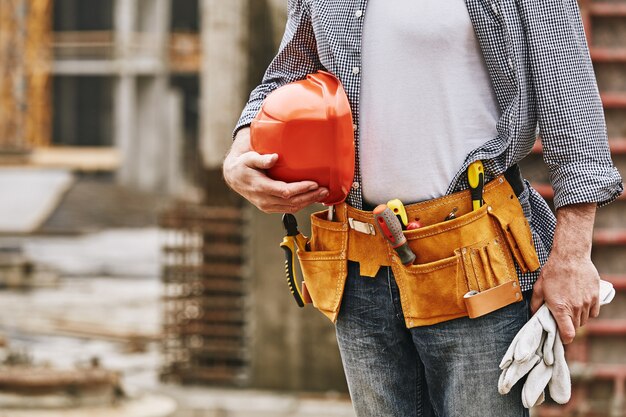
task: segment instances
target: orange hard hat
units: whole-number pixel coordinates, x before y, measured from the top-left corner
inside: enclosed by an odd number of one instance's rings
[[[268,176],[276,180],[291,182],[310,180],[329,190],[329,195],[322,203],[329,205],[340,203],[347,197],[354,176],[355,154],[353,121],[348,99],[341,83],[333,74],[322,71],[309,75],[303,80],[287,84],[277,89],[267,96],[260,111],[251,124],[251,148],[261,154],[275,153],[279,155],[277,163],[267,171]]]

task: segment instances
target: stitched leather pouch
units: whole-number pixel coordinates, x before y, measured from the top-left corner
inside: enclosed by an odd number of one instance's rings
[[[484,315],[501,308],[502,304],[507,305],[522,300],[522,295],[516,281],[510,281],[480,292],[468,292],[464,297],[464,302],[470,318],[476,318]]]
[[[491,214],[491,207],[486,205],[477,210],[467,213],[453,220],[438,223],[405,233],[410,246],[417,256],[418,264],[406,267],[400,263],[395,254],[391,254],[394,259],[392,266],[401,294],[403,310],[407,327],[428,325],[469,315],[464,297],[470,290],[481,294],[486,290],[511,282],[518,284],[514,263],[501,229]],[[511,303],[510,299],[491,300],[487,310],[493,311]]]
[[[520,205],[511,188],[502,176],[486,185],[484,197],[485,205],[476,211],[471,211],[469,192],[465,191],[425,202],[406,206],[410,219],[419,218],[424,227],[404,233],[409,245],[416,255],[415,265],[407,267],[402,265],[397,255],[379,233],[369,234],[351,229],[348,225],[348,219],[374,225],[372,213],[356,210],[344,204],[337,206],[336,222],[326,221],[326,211],[312,214],[312,236],[310,242],[310,251],[298,253],[307,289],[315,306],[334,322],[338,314],[346,278],[348,259],[360,262],[362,275],[374,275],[381,265],[391,265],[398,283],[406,327],[429,325],[464,316],[477,317],[521,299],[515,265],[516,260],[522,270],[533,270],[539,267],[530,230]],[[454,208],[457,212],[457,218],[447,221],[441,221]],[[473,296],[465,297],[470,292]]]
[[[312,235],[309,243],[310,251],[297,251],[298,256],[307,294],[314,306],[335,323],[338,313],[347,274],[347,255],[348,225],[340,222],[331,222],[325,219],[326,211],[315,213],[311,216]]]

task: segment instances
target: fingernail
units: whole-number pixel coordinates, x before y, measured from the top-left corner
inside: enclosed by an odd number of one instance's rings
[[[316,184],[311,185],[308,189],[310,191],[316,190],[318,187],[318,185]]]

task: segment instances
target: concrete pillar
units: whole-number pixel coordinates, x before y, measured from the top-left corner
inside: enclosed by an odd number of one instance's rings
[[[247,19],[247,4],[249,0],[201,0],[202,60],[201,91],[201,150],[205,167],[211,169],[220,167],[224,155],[229,148],[232,129],[243,107],[247,86],[247,50],[246,43],[248,30]]]
[[[165,191],[167,174],[163,169],[169,159],[167,153],[163,151],[168,149],[168,137],[167,112],[168,76],[166,72],[169,13],[169,0],[139,0],[138,29],[141,35],[142,45],[147,54],[146,58],[152,59],[161,64],[156,67],[156,72],[139,78],[137,102],[138,107],[135,137],[138,142],[138,152],[132,156],[139,168],[135,184],[141,189],[155,191]]]
[[[168,140],[164,148],[164,152],[166,159],[163,165],[163,169],[165,176],[165,189],[174,194],[183,192],[184,186],[182,158],[185,137],[184,136],[184,116],[183,112],[184,104],[184,98],[181,92],[173,89],[169,89],[167,95],[166,109],[167,113],[167,122],[166,136]]]
[[[114,11],[115,41],[115,59],[118,70],[115,90],[114,143],[122,153],[122,163],[118,173],[120,183],[149,191],[170,192],[174,190],[167,188],[169,173],[162,168],[170,163],[171,158],[165,150],[170,148],[169,143],[172,139],[168,127],[168,76],[167,71],[170,0],[116,0]]]
[[[165,179],[163,171],[163,166],[167,158],[165,154],[167,134],[166,112],[167,108],[167,80],[163,77],[146,76],[138,78],[137,89],[137,110],[135,139],[137,143],[135,151],[132,158],[138,169],[134,181],[134,185],[141,189],[154,191],[163,190]]]
[[[114,7],[115,53],[117,59],[123,59],[131,55],[131,47],[133,38],[133,34],[135,30],[135,23],[137,19],[137,0],[115,0]]]
[[[130,184],[136,175],[136,169],[132,156],[135,152],[134,138],[136,114],[136,80],[135,76],[123,69],[122,73],[115,79],[114,96],[114,110],[113,119],[114,138],[113,143],[120,151],[122,161],[117,174],[119,183]],[[132,38],[135,27],[137,11],[137,5],[135,0],[116,0],[114,4],[114,12],[115,60],[123,61],[131,55]]]
[[[125,74],[115,79],[114,96],[114,121],[113,125],[114,133],[114,144],[119,149],[121,156],[121,164],[118,170],[117,175],[118,181],[123,184],[131,184],[136,176],[137,170],[132,157],[136,152],[136,145],[134,136],[136,121],[136,76]]]

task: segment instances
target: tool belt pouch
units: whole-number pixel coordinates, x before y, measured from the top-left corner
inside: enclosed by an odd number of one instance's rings
[[[419,217],[424,227],[404,232],[410,247],[417,256],[413,266],[404,266],[395,252],[375,227],[372,213],[360,211],[342,204],[336,206],[336,221],[328,221],[326,210],[311,214],[311,236],[308,251],[297,251],[306,290],[315,307],[333,322],[337,319],[347,276],[347,260],[359,262],[361,275],[373,277],[380,266],[391,266],[398,284],[406,326],[411,327],[429,325],[465,316],[476,318],[522,299],[515,264],[524,272],[539,269],[539,264],[530,229],[520,204],[512,189],[503,177],[499,177],[485,186],[484,206],[472,212],[470,193],[464,191],[426,202],[405,206],[410,218]],[[358,217],[360,226],[370,228],[363,233],[349,228],[349,217]],[[458,209],[457,218],[447,221],[440,221],[453,209]]]
[[[525,218],[520,204],[509,185],[500,177],[484,194],[485,204],[480,209],[473,211],[467,206],[458,211],[463,214],[454,219],[429,225],[418,229],[404,232],[409,245],[417,257],[412,266],[403,266],[394,250],[389,249],[394,274],[400,290],[403,310],[407,327],[429,325],[464,316],[476,318],[522,299],[514,260],[518,262],[521,271],[536,270],[539,264],[529,225]],[[441,208],[434,199],[431,206],[441,214]],[[444,213],[451,208],[445,206]],[[428,217],[427,208],[424,215]]]
[[[335,322],[338,314],[347,275],[347,257],[348,225],[340,222],[332,222],[325,219],[327,212],[323,211],[311,215],[311,237],[308,245],[311,250],[297,252],[303,277],[303,291],[307,292],[307,297],[313,304],[319,310],[332,321]]]

